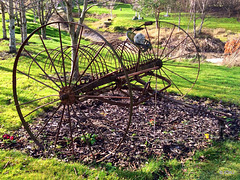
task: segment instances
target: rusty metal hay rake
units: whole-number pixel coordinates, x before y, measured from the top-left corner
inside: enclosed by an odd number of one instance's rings
[[[127,32],[127,40],[110,43],[97,32],[84,25],[66,22],[53,22],[38,28],[30,34],[19,50],[14,64],[13,75],[13,92],[17,111],[24,127],[34,142],[41,148],[50,148],[64,150],[62,147],[74,154],[80,154],[80,156],[90,156],[98,162],[117,150],[127,134],[132,120],[133,107],[155,96],[170,87],[175,89],[183,96],[188,93],[197,80],[199,72],[199,57],[197,48],[193,40],[184,30],[173,24],[159,21],[157,27],[155,22],[147,22],[139,27]],[[74,47],[71,43],[67,30],[70,25],[80,27],[79,40]],[[100,106],[101,102],[105,102],[122,117],[108,116],[105,108],[100,112],[96,112],[95,106]],[[96,36],[99,42],[92,42],[84,38],[87,33]],[[144,34],[145,40],[139,43],[133,39],[138,33]],[[43,39],[41,35],[42,28],[46,28],[47,32],[51,34],[51,38]],[[76,65],[79,72],[77,78],[71,71]],[[35,44],[35,39],[40,39],[41,46]],[[73,50],[75,54],[71,55]]]

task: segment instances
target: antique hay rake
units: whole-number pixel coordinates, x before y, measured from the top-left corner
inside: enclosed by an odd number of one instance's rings
[[[127,32],[127,39],[123,41],[117,41],[110,43],[97,32],[84,25],[67,22],[53,22],[38,28],[29,35],[18,51],[13,70],[13,91],[16,108],[23,125],[33,141],[42,149],[46,148],[59,149],[83,156],[88,156],[98,161],[103,159],[117,150],[126,136],[132,121],[133,108],[169,88],[174,88],[184,97],[195,84],[198,77],[200,62],[197,48],[191,37],[180,27],[170,23],[159,21],[156,27],[156,22],[147,22],[139,27]],[[70,24],[80,28],[79,39],[76,45],[72,46],[66,29]],[[96,107],[105,102],[119,116],[109,115],[105,108],[100,112]],[[44,28],[52,34],[51,39],[43,39],[40,32]],[[99,42],[90,42],[83,37],[87,34],[96,36]],[[35,39],[40,39],[41,46],[35,44]]]

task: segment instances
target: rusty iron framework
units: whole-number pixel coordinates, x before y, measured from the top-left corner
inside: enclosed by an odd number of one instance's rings
[[[110,43],[100,34],[84,25],[67,22],[53,22],[38,28],[31,33],[21,46],[16,57],[13,70],[13,91],[16,108],[23,125],[26,130],[35,143],[42,149],[47,148],[46,140],[48,136],[54,137],[54,149],[66,137],[70,139],[70,145],[69,147],[74,155],[77,144],[76,139],[80,134],[85,140],[85,145],[80,148],[87,148],[90,155],[95,161],[100,161],[112,154],[118,149],[126,136],[132,120],[133,107],[138,105],[168,89],[171,85],[183,96],[189,92],[197,81],[200,65],[198,50],[192,38],[181,28],[173,24],[165,22],[159,21],[157,28],[155,22],[147,22],[139,27],[127,32],[127,37],[125,41],[117,41]],[[100,121],[96,119],[95,112],[90,108],[86,108],[86,104],[92,99],[107,103],[112,105],[121,107],[125,118],[121,124],[118,123],[105,117]],[[67,28],[73,24],[76,28],[80,26],[80,32],[77,45],[72,46],[70,40],[66,41],[63,36],[69,37]],[[88,135],[95,133],[101,137],[96,146],[91,144]],[[50,32],[54,35],[49,39],[42,39],[41,32],[41,28],[46,28]],[[83,36],[87,34],[93,35],[98,38],[98,42],[90,42]],[[144,35],[145,39],[139,44],[134,38],[138,34]],[[35,46],[34,41],[35,37],[41,40],[42,46]],[[48,115],[38,121],[38,125],[33,121],[44,114]],[[78,69],[78,74],[77,79],[72,72],[73,68]],[[22,86],[22,82],[29,83],[27,87]],[[186,74],[181,74],[184,69]],[[43,112],[51,110],[47,114]],[[178,63],[183,60],[185,63]]]

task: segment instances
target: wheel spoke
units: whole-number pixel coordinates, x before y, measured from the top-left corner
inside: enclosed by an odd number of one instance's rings
[[[186,68],[198,69],[198,67],[190,66],[179,65],[171,64],[166,64],[164,63],[165,66],[171,66],[183,68],[181,67]]]
[[[172,71],[169,69],[165,67],[162,67],[165,69],[179,77],[180,77],[185,80],[192,84],[196,83],[194,82],[193,82],[182,76],[177,73],[176,73],[173,71]]]
[[[39,109],[44,107],[48,105],[50,105],[58,101],[60,101],[60,99],[57,99],[53,101],[40,106],[39,106],[32,111],[26,115],[25,114],[24,118],[28,116]]]
[[[162,78],[162,80],[163,86],[166,87],[165,82]],[[162,74],[159,68],[158,72],[159,71],[160,76],[162,76]]]
[[[75,154],[74,149],[73,134],[72,126],[71,119],[70,109],[69,105],[67,106],[68,112],[68,120],[69,124],[70,136],[71,142],[72,150],[73,156]]]
[[[158,28],[157,26],[158,30],[158,38],[157,42],[158,40],[157,47],[157,59],[159,56],[159,51],[160,45],[160,41],[159,37],[161,32],[160,31],[160,21],[158,21]]]
[[[67,85],[66,75],[65,64],[64,53],[62,43],[62,36],[60,27],[60,23],[58,23],[59,38],[60,42],[61,50],[62,64],[64,76],[64,81],[66,87]]]
[[[90,145],[89,139],[87,138],[82,126],[80,124],[80,128],[85,140],[86,140],[87,145],[90,152],[93,157],[94,161],[95,160],[95,156],[92,151],[92,147]],[[84,117],[84,119],[85,117],[87,121],[88,117],[81,111],[79,111]],[[73,107],[72,107],[74,115],[77,116],[77,115]]]
[[[73,63],[72,67],[72,71],[70,77],[69,86],[69,88],[71,84],[73,79],[73,75],[75,70],[76,62],[77,64],[78,49],[79,49],[82,36],[83,30],[83,26],[81,26],[80,32],[78,38],[78,43],[76,49],[75,55],[72,63]],[[72,48],[74,48],[73,46]],[[73,49],[72,50],[73,52]]]
[[[188,52],[190,53],[183,54],[179,56],[168,58],[166,60],[162,59],[162,60],[164,63],[169,61],[173,60],[184,57],[186,59],[185,57],[192,54],[192,52]]]
[[[62,125],[62,123],[64,116],[65,109],[65,105],[64,104],[63,108],[60,121],[58,124],[57,132],[54,145],[56,149],[56,145],[59,137],[60,130]]]
[[[39,101],[46,98],[51,97],[60,96],[58,95],[51,95],[47,96],[40,98],[30,101],[29,101],[25,103],[20,104],[17,106],[20,106],[32,103],[33,102]]]
[[[53,80],[46,72],[35,59],[36,58],[33,58],[31,54],[30,55],[29,51],[27,51],[24,47],[24,50],[31,58],[37,65],[46,76],[48,78],[59,88],[61,87],[54,81]],[[28,74],[30,74],[29,72]],[[29,70],[30,72],[30,69]]]
[[[79,77],[76,83],[77,84],[81,79],[91,65],[96,59],[100,52],[103,48],[105,45],[105,43],[104,43],[95,55],[85,69]]]
[[[30,78],[43,85],[56,91],[57,92],[58,92],[60,91],[56,89],[38,80],[23,72],[19,70],[16,71]]]
[[[185,39],[184,38],[181,42],[180,41],[176,47],[175,47],[162,58],[163,59],[169,56],[169,54],[170,54],[182,44],[188,37],[187,35]]]
[[[168,46],[168,44],[170,40],[175,29],[175,25],[171,32],[167,41],[162,52],[160,56],[160,59],[164,59],[162,58],[161,58],[165,51],[167,46]]]
[[[151,43],[149,44],[152,44],[151,39],[150,37],[147,29],[145,25],[145,28],[149,42]],[[151,47],[154,58],[156,58],[155,55],[154,48],[152,48]]]
[[[42,37],[41,36],[40,32],[38,30],[38,33],[44,48],[46,53],[47,53],[48,57],[51,62],[51,64],[53,67],[56,73],[58,78],[61,83],[61,84],[63,88],[63,84],[58,72],[51,57],[47,48]],[[59,85],[58,87],[60,88]]]
[[[63,104],[60,104],[50,117],[47,119],[45,123],[39,131],[37,135],[35,136],[38,137],[40,135],[49,122],[57,112],[60,108],[62,105]]]
[[[178,90],[181,94],[182,95],[184,95],[180,89],[169,76],[166,72],[162,69],[163,72],[174,85]]]

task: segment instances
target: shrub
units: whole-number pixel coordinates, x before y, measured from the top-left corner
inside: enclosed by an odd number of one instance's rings
[[[126,28],[123,26],[115,26],[114,29],[114,31],[118,31],[121,32],[126,31]]]
[[[227,41],[224,47],[224,59],[222,63],[223,65],[227,65],[228,67],[239,66],[240,66],[240,38],[236,38],[238,39],[229,40],[228,43]]]

